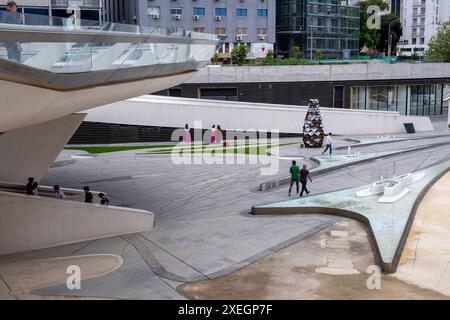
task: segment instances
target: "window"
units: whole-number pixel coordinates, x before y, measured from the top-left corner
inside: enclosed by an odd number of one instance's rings
[[[233,101],[237,101],[238,99],[238,92],[237,88],[201,88],[200,91],[200,98],[203,99],[224,100]]]
[[[215,8],[215,16],[226,16],[227,14],[227,9],[225,8]]]
[[[248,10],[245,8],[237,8],[236,11],[236,16],[241,17],[242,17],[249,15],[247,13]]]
[[[203,33],[205,33],[205,28],[203,27],[195,27],[194,30],[194,32]]]
[[[156,6],[149,6],[148,9],[148,15],[151,16],[156,15],[160,15],[160,7]]]
[[[236,28],[236,34],[239,35],[246,36],[247,34],[247,28]]]
[[[257,35],[267,35],[267,28],[258,28],[257,31]]]
[[[268,10],[266,9],[257,9],[257,16],[260,17],[267,17],[268,15]]]
[[[182,13],[182,8],[178,7],[179,8],[171,8],[171,15],[181,15]]]
[[[226,28],[220,27],[219,28],[215,28],[215,34],[218,35],[224,36],[228,34],[227,33]]]
[[[344,87],[340,86],[338,87],[334,87],[334,108],[343,108],[344,106]]]
[[[205,8],[203,7],[194,7],[193,10],[193,15],[201,16],[205,16]]]

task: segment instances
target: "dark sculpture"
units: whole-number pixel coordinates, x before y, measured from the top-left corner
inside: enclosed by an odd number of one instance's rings
[[[308,104],[308,108],[304,123],[303,132],[303,138],[304,144],[306,148],[318,148],[322,147],[324,139],[324,133],[323,129],[322,118],[320,112],[319,99],[310,99]]]

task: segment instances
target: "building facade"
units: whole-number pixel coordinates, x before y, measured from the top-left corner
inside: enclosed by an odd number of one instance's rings
[[[223,100],[275,104],[298,105],[307,105],[310,98],[316,98],[320,100],[321,106],[330,108],[390,111],[398,112],[402,115],[419,116],[432,116],[446,114],[447,105],[443,104],[443,91],[446,83],[450,82],[449,65],[428,63],[366,64],[333,65],[276,66],[253,66],[243,67],[225,66],[221,68],[210,68],[201,71],[198,75],[179,86],[157,93],[163,95],[192,98]]]
[[[390,12],[397,15],[398,16],[402,15],[401,14],[402,0],[391,0],[390,3]]]
[[[27,14],[43,15],[46,16],[67,18],[73,14],[73,11],[69,9],[75,6],[80,7],[80,18],[83,20],[89,20],[100,21],[102,17],[102,5],[104,0],[16,0],[18,7],[18,11]],[[5,10],[7,0],[0,5],[0,10]],[[58,18],[53,20],[57,22]]]
[[[440,0],[403,0],[403,4],[401,12],[401,18],[403,29],[403,35],[398,45],[398,55],[409,56],[417,55],[420,56],[424,54],[428,47],[428,44],[433,37],[438,31],[440,24],[450,20],[450,1]]]
[[[264,58],[269,50],[273,50],[275,41],[275,24],[276,20],[275,5],[276,0],[175,0],[171,1],[165,0],[109,0],[109,4],[105,4],[105,20],[130,23],[146,26],[182,28],[196,32],[204,32],[218,35],[222,42],[221,46],[218,51],[220,58],[226,60],[231,58],[231,50],[242,43],[247,45],[248,59]],[[120,17],[120,12],[124,13]]]
[[[360,21],[359,6],[352,4],[348,1],[334,0],[277,0],[277,55],[292,56],[294,46],[298,46],[303,57],[308,58],[348,58],[352,56],[357,56],[359,52],[359,28]]]

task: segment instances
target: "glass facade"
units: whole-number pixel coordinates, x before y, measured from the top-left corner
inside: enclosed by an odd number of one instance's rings
[[[444,84],[433,84],[431,85],[402,85],[380,86],[357,86],[351,88],[351,109],[357,109],[387,111],[399,112],[402,115],[424,116],[443,115],[443,105],[442,96]]]
[[[305,58],[342,58],[346,59],[359,54],[359,32],[360,22],[359,7],[348,5],[344,2],[337,0],[279,0],[277,3],[277,32],[278,46],[277,53],[284,55],[292,55],[292,50],[293,46],[299,46]]]

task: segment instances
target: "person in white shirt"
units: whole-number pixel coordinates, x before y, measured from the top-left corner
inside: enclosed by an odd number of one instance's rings
[[[330,157],[332,154],[332,133],[329,133],[325,138],[325,142],[326,146],[325,150],[322,153],[323,156],[329,149]]]
[[[64,200],[65,198],[65,194],[61,191],[59,186],[57,185],[55,185],[53,189],[55,193],[56,199],[60,200]]]

